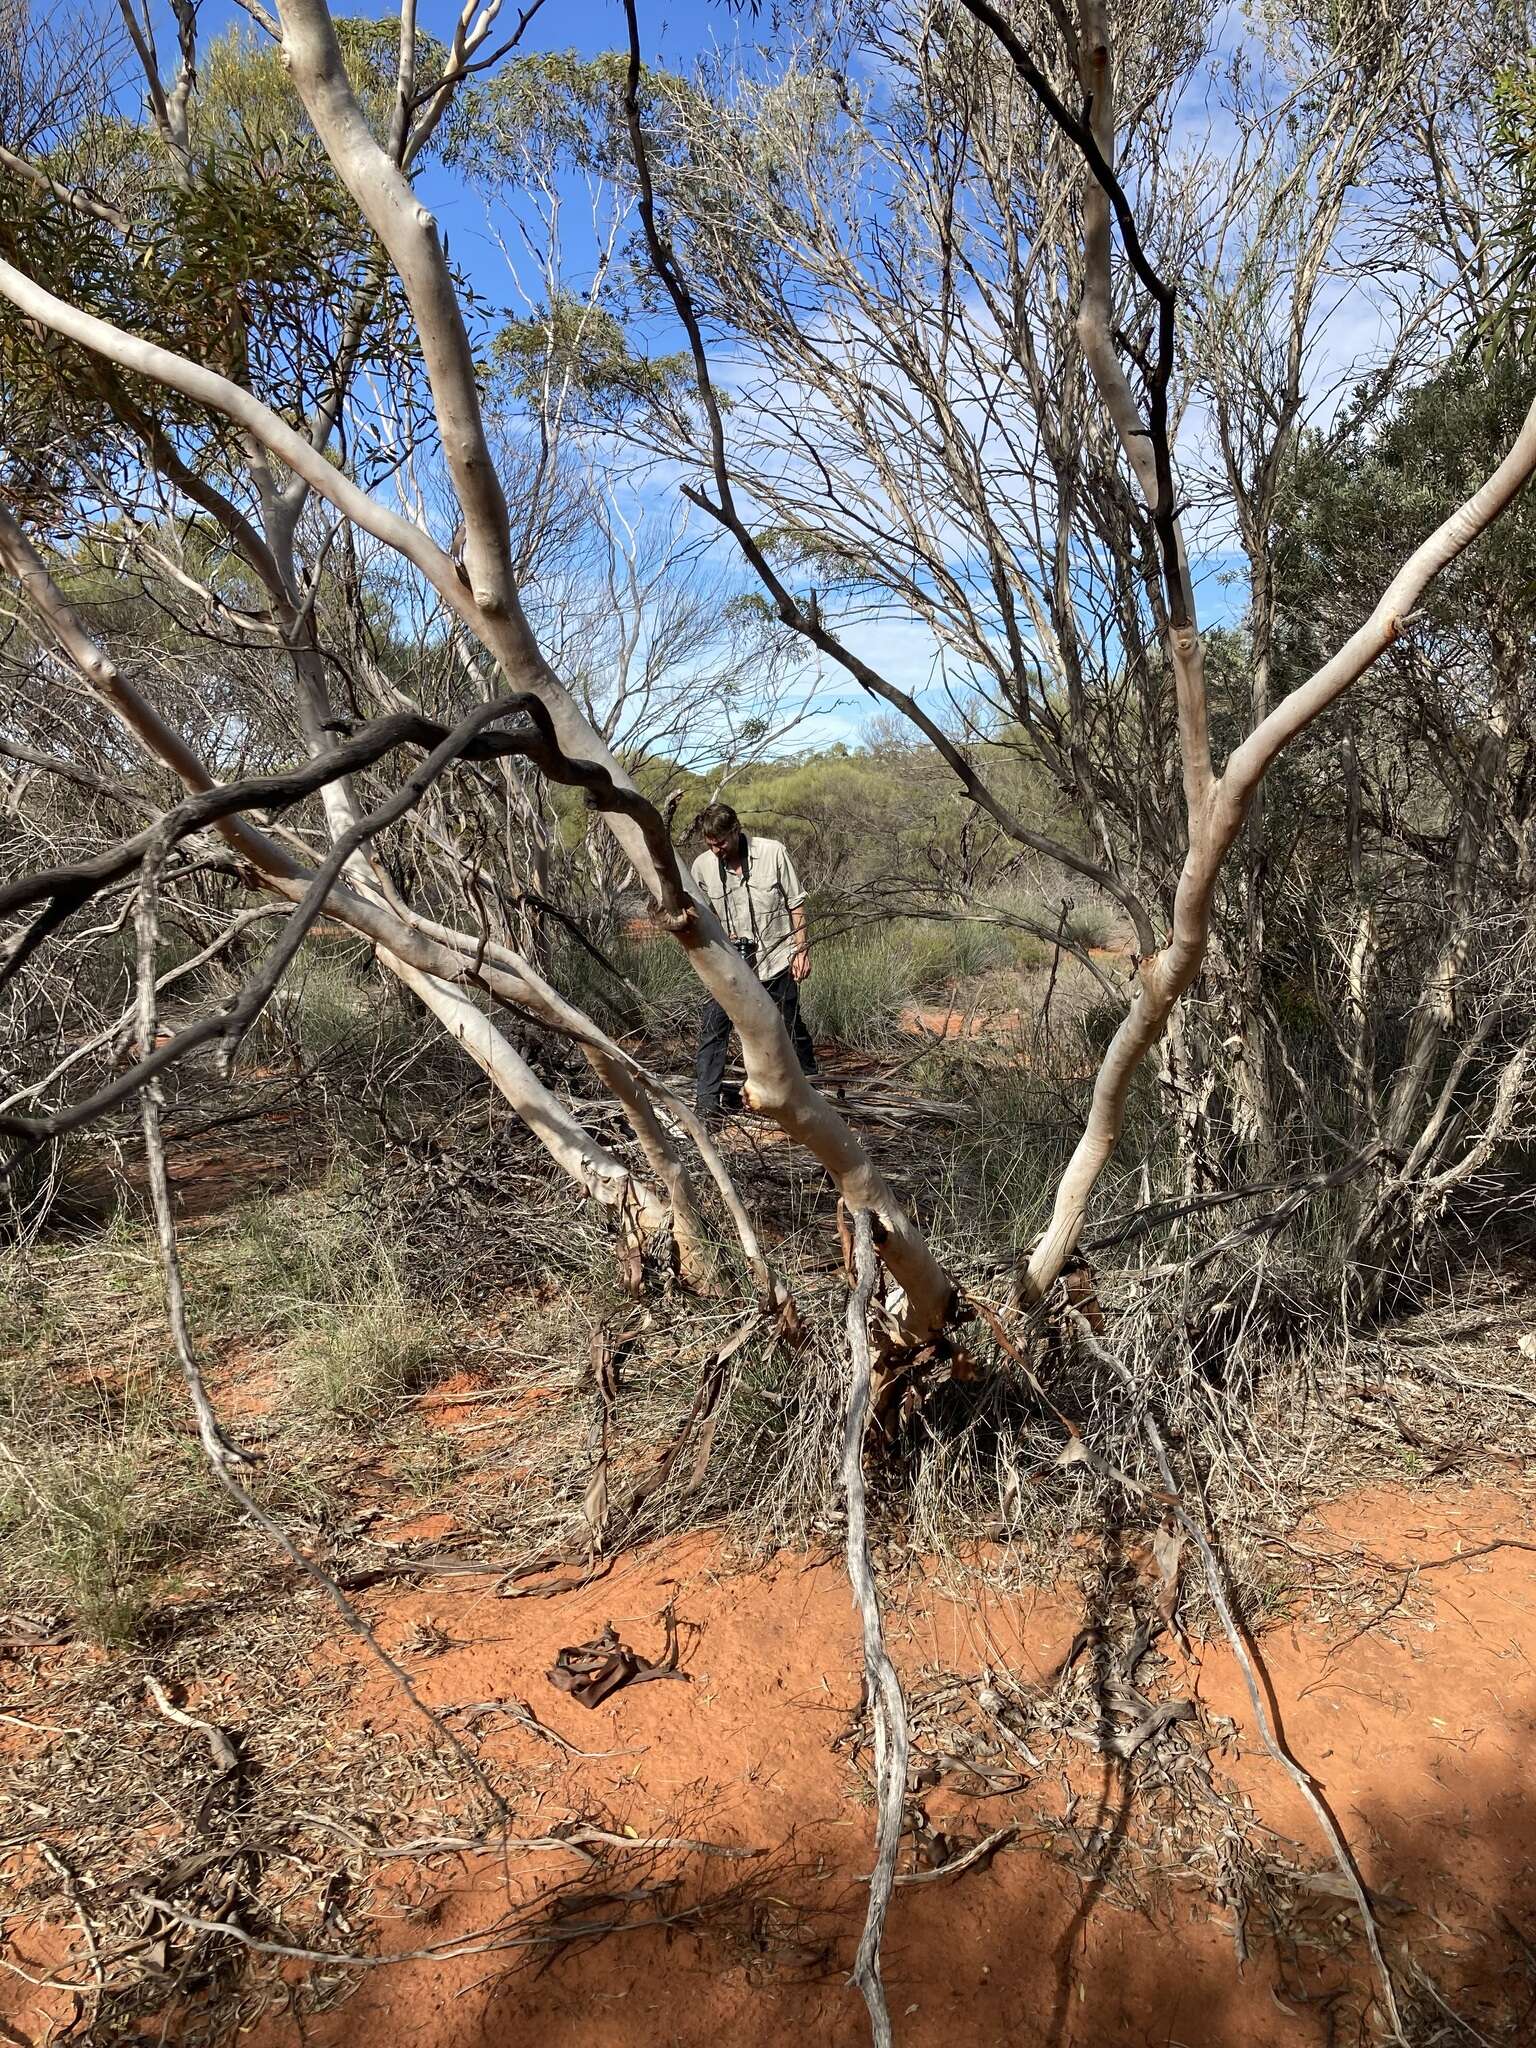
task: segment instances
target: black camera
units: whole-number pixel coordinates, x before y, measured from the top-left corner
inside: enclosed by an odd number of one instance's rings
[[[734,947],[749,967],[756,969],[758,950],[757,942],[750,939],[737,938],[731,941]]]

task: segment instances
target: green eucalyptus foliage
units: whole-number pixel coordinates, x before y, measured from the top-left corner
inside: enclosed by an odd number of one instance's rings
[[[689,387],[691,372],[687,358],[679,354],[648,358],[636,352],[622,322],[602,304],[583,300],[561,291],[538,316],[508,321],[493,338],[491,364],[504,380],[504,388],[519,401],[535,406],[546,393],[575,401],[573,411],[588,411],[594,417],[613,418],[635,403],[656,407],[678,402]]]
[[[832,81],[797,73],[748,102],[712,93],[696,80],[647,68],[641,74],[638,100],[659,210],[687,273],[710,278],[742,265],[764,271],[785,261],[774,228],[791,231],[782,200],[793,181],[798,149],[811,129],[823,154],[838,145],[837,96]],[[624,99],[628,59],[616,51],[589,58],[557,52],[519,56],[469,98],[454,156],[484,188],[515,208],[530,185],[552,184],[573,172],[631,188],[634,176]],[[685,355],[645,356],[632,339],[633,320],[666,307],[635,220],[615,262],[604,273],[601,292],[583,298],[562,293],[530,316],[511,319],[498,333],[491,356],[509,398],[529,403],[557,384],[569,417],[610,425],[638,404],[678,416],[691,401],[691,368]]]
[[[1522,62],[1507,69],[1496,83],[1494,113],[1497,154],[1508,180],[1508,190],[1496,212],[1497,239],[1502,257],[1496,308],[1488,324],[1488,340],[1495,349],[1509,342],[1528,345],[1536,302],[1536,234],[1531,227],[1536,214],[1536,55],[1528,55]]]
[[[235,29],[201,52],[183,151],[152,124],[100,108],[56,137],[40,166],[85,187],[126,218],[126,234],[15,179],[0,180],[0,254],[60,296],[137,336],[160,343],[239,382],[295,423],[306,418],[327,392],[345,323],[363,306],[357,341],[358,367],[397,372],[402,396],[409,394],[412,328],[401,292],[377,257],[372,233],[324,154],[273,44]],[[150,390],[85,350],[35,328],[0,306],[0,380],[9,448],[61,452],[45,468],[61,493],[70,487],[67,450],[84,466],[110,446],[118,426],[139,430],[153,417],[171,434],[197,428],[197,463],[217,473],[229,429],[158,385]],[[335,24],[355,89],[375,132],[386,134],[396,98],[397,30],[385,23],[344,19]],[[417,91],[426,93],[440,76],[446,52],[433,38],[417,35]],[[452,146],[452,116],[430,146]]]
[[[1384,418],[1364,410],[1340,432],[1301,441],[1281,508],[1275,567],[1283,605],[1282,661],[1287,681],[1296,682],[1373,606],[1407,548],[1428,535],[1485,480],[1512,446],[1536,390],[1536,358],[1512,346],[1487,355],[1465,354],[1398,401]],[[1501,621],[1508,630],[1530,632],[1536,618],[1536,509],[1527,496],[1445,571],[1426,592],[1416,611],[1416,631],[1464,641]]]
[[[1359,890],[1373,903],[1387,972],[1403,976],[1404,1001],[1414,1000],[1444,914],[1447,864],[1490,719],[1497,718],[1509,741],[1499,785],[1472,797],[1481,822],[1518,808],[1532,758],[1529,695],[1516,681],[1536,623],[1536,505],[1527,496],[1454,562],[1425,593],[1398,641],[1340,704],[1285,753],[1265,785],[1274,844],[1289,848],[1292,885],[1278,893],[1270,927],[1270,968],[1279,979],[1319,956],[1318,930],[1346,915]],[[1512,348],[1495,354],[1468,350],[1384,413],[1368,411],[1364,393],[1355,416],[1330,435],[1301,442],[1278,509],[1275,568],[1280,611],[1276,650],[1276,694],[1300,684],[1371,612],[1410,547],[1428,535],[1484,480],[1508,451],[1536,387],[1536,364]],[[1485,876],[1489,917],[1498,915],[1497,848]],[[1356,816],[1357,867],[1349,870],[1350,804]]]

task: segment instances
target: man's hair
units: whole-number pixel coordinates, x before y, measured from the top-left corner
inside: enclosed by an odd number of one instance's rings
[[[740,831],[740,820],[734,808],[724,803],[716,803],[703,808],[697,819],[698,828],[706,839],[729,839]]]

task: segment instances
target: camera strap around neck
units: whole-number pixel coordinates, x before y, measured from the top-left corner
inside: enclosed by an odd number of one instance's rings
[[[751,850],[749,837],[743,832],[741,836],[742,856],[742,884],[746,897],[752,944],[756,947],[761,946],[753,897],[750,884]],[[717,855],[722,907],[729,925],[730,898],[727,866],[724,855]],[[738,941],[742,935],[733,931],[728,935]]]

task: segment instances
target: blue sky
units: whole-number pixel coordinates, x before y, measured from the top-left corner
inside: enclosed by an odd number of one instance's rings
[[[646,0],[640,11],[646,60],[685,70],[713,47],[750,46],[755,36],[770,37],[766,4],[758,22],[718,0]],[[421,177],[422,194],[437,214],[460,267],[491,306],[521,310],[502,251],[497,246],[480,196],[448,172],[429,169]],[[537,50],[575,48],[582,56],[625,45],[624,9],[613,0],[548,0],[522,47]],[[896,683],[920,696],[929,691],[936,650],[925,628],[888,617],[849,635]],[[799,744],[854,738],[874,707],[837,672],[824,681],[814,664],[806,664],[802,687],[816,696],[817,716],[796,736]],[[1234,558],[1209,553],[1199,562],[1208,620],[1231,620],[1240,610],[1243,592],[1232,576]],[[595,246],[583,228],[582,208],[574,205],[567,216],[564,259],[580,284],[589,275]],[[442,0],[422,0],[418,18],[423,29],[446,37],[457,12]],[[202,17],[205,37],[233,21],[248,27],[248,19],[226,0],[213,0]],[[357,0],[346,11],[394,20],[397,8]],[[650,348],[675,348],[680,338],[661,325],[646,336]],[[1244,29],[1235,8],[1226,16],[1220,41],[1240,37]],[[722,553],[746,588],[755,587],[732,553]],[[162,52],[174,48],[174,37],[162,34]],[[730,362],[721,361],[722,381],[730,382]],[[675,493],[675,479],[655,488]]]
[[[457,266],[489,307],[526,318],[529,308],[519,298],[481,195],[441,167],[428,166],[418,176],[418,188],[438,218]],[[767,34],[765,5],[762,24],[754,24],[749,8],[737,10],[722,0],[641,0],[640,25],[646,62],[686,71],[711,51],[740,49],[747,62],[756,28]],[[800,718],[779,748],[793,750],[840,741],[853,743],[875,707],[838,672],[826,679],[819,657],[807,653],[791,694],[800,707]],[[624,8],[614,0],[548,0],[519,47],[522,52],[574,50],[585,57],[628,46]],[[879,650],[871,644],[870,657],[893,656],[907,688],[925,688],[934,654],[926,634],[881,628]],[[597,245],[584,229],[582,204],[573,204],[562,221],[562,261],[579,289],[591,277]],[[233,26],[252,34],[251,18],[230,0],[210,0],[200,19],[205,41]],[[459,11],[443,0],[420,0],[417,19],[422,30],[447,40]],[[399,5],[362,0],[331,0],[333,12],[396,21]],[[714,536],[711,551],[744,590],[758,588],[731,545]],[[650,516],[670,520],[678,506],[676,479],[648,488]],[[175,38],[162,0],[152,0],[163,62],[175,48]],[[661,322],[647,335],[646,346],[660,353],[681,346],[684,337]],[[514,0],[506,0],[498,29],[515,22]]]

